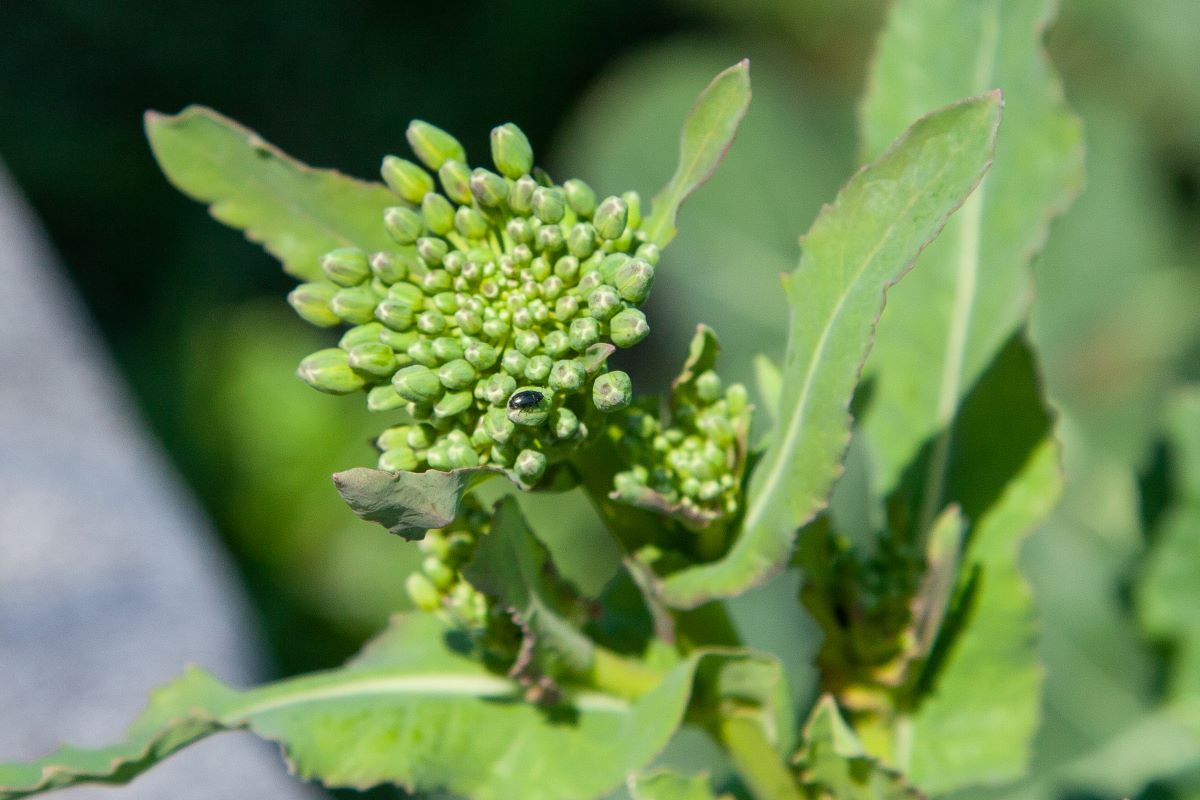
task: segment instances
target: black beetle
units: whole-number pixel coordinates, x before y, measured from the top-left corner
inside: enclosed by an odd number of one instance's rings
[[[515,393],[510,398],[508,404],[508,408],[512,410],[521,410],[533,408],[542,402],[544,398],[543,394],[535,390],[524,390]]]

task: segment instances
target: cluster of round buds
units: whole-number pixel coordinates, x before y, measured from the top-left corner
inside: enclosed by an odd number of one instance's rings
[[[490,517],[475,497],[471,495],[464,498],[458,518],[446,528],[428,530],[417,546],[424,556],[418,570],[410,573],[405,582],[405,588],[413,604],[420,610],[437,614],[450,625],[471,635],[485,660],[497,664],[499,669],[508,669],[517,657],[521,642],[521,631],[515,623],[509,610],[493,602],[464,578],[462,570],[471,560],[480,538],[487,535],[490,529]]]
[[[410,574],[406,580],[405,588],[414,605],[425,611],[442,613],[458,628],[481,628],[486,626],[489,614],[488,599],[463,578],[461,570],[470,560],[479,538],[487,533],[490,521],[487,514],[471,496],[464,501],[459,518],[447,528],[429,530],[417,545],[424,556],[419,570]]]
[[[659,248],[642,240],[640,198],[632,192],[600,199],[579,179],[556,185],[534,164],[529,141],[514,124],[494,128],[490,144],[496,171],[468,167],[462,146],[446,132],[418,120],[408,127],[407,138],[421,164],[391,155],[383,160],[382,176],[399,200],[381,220],[396,248],[374,254],[347,247],[326,254],[321,265],[328,280],[300,285],[288,297],[302,318],[319,325],[352,325],[337,347],[315,352],[301,363],[298,374],[314,387],[332,394],[368,390],[368,406],[375,410],[405,409],[413,424],[384,435],[380,468],[413,471],[494,465],[506,469],[524,485],[535,483],[548,465],[574,448],[589,433],[584,420],[627,407],[632,395],[627,374],[606,371],[605,360],[614,347],[633,347],[650,332],[639,306],[649,297]]]
[[[614,498],[667,512],[692,528],[704,527],[715,520],[731,517],[737,512],[751,410],[746,389],[739,383],[724,388],[716,372],[708,369],[693,380],[686,391],[675,391],[670,422],[665,425],[654,406],[647,404],[630,407],[612,422],[612,435],[618,439],[631,468],[614,476]]]

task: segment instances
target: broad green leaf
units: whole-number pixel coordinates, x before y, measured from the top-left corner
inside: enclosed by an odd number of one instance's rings
[[[877,330],[877,343],[863,373],[873,382],[871,400],[860,423],[871,444],[880,491],[889,495],[924,444],[940,436],[934,458],[927,463],[917,528],[925,532],[942,507],[949,442],[945,435],[960,401],[1027,317],[1031,299],[1029,263],[1045,241],[1050,220],[1066,208],[1082,185],[1081,126],[1064,101],[1061,86],[1043,54],[1041,38],[1054,13],[1055,0],[901,0],[895,4],[881,38],[861,116],[864,146],[869,157],[881,151],[910,119],[962,96],[999,88],[1005,96],[1005,120],[989,175],[940,236],[920,257],[920,268],[891,294]]]
[[[753,363],[756,387],[761,405],[772,423],[777,423],[779,415],[780,396],[782,384],[782,375],[779,367],[767,355],[759,354],[754,357]]]
[[[748,60],[744,60],[717,75],[700,95],[685,121],[681,132],[678,164],[674,175],[653,198],[649,216],[643,228],[648,240],[663,247],[677,234],[675,224],[679,209],[692,192],[711,177],[732,143],[738,128],[747,111],[751,96]]]
[[[323,279],[318,259],[329,250],[352,245],[369,251],[394,249],[395,245],[385,234],[382,219],[384,209],[400,202],[385,186],[353,179],[331,170],[311,168],[281,152],[254,133],[210,109],[192,105],[175,116],[148,111],[145,118],[146,133],[159,164],[173,185],[189,196],[210,205],[212,216],[229,226],[244,230],[248,239],[258,243],[282,262],[286,272],[305,281]]]
[[[467,489],[494,474],[504,474],[499,468],[473,467],[444,472],[435,470],[420,472],[388,472],[366,468],[355,468],[334,474],[333,480],[338,492],[354,512],[363,519],[381,524],[391,532],[408,539],[421,539],[427,529],[444,527],[455,519],[463,494]]]
[[[702,774],[687,776],[665,769],[657,769],[650,772],[629,777],[628,787],[633,800],[719,800],[710,787],[708,774]]]
[[[561,607],[578,599],[555,571],[545,546],[535,538],[522,516],[515,498],[509,495],[497,504],[489,534],[482,539],[471,562],[463,571],[464,577],[476,588],[512,611],[528,639],[525,644],[536,666],[550,653],[575,674],[586,674],[592,667],[595,657],[595,646],[564,617]],[[518,672],[528,665],[518,665]]]
[[[1017,557],[1023,534],[1044,518],[1058,499],[1060,480],[1056,446],[1047,439],[1001,498],[973,528],[966,566],[980,565],[981,581],[966,628],[946,656],[930,695],[921,703],[911,721],[911,779],[924,790],[936,794],[964,785],[998,782],[1019,777],[1027,768],[1033,737],[1039,721],[1040,688],[1043,672],[1036,653],[1037,628],[1028,587],[1017,568]]]
[[[1045,519],[1060,498],[1062,481],[1058,447],[1052,436],[1050,419],[1040,397],[1034,358],[1021,337],[1012,339],[973,388],[960,409],[953,432],[957,446],[950,451],[947,497],[959,507],[968,527],[962,548],[959,595],[952,602],[915,691],[916,708],[899,729],[912,758],[898,752],[900,766],[922,790],[935,794],[963,786],[1015,779],[1026,772],[1040,718],[1042,670],[1037,651],[1037,625],[1029,587],[1018,567],[1019,552],[1027,536]]]
[[[664,597],[675,606],[691,607],[716,597],[733,596],[768,579],[783,566],[791,552],[795,531],[820,511],[839,472],[849,437],[849,405],[888,287],[905,274],[920,252],[972,190],[990,163],[1001,103],[999,93],[962,101],[917,121],[884,155],[853,177],[832,205],[823,210],[805,239],[800,267],[784,281],[792,318],[781,391],[780,422],[771,444],[751,478],[743,529],[723,559],[676,573],[664,581]]]
[[[833,798],[837,800],[917,800],[924,796],[907,784],[903,776],[886,768],[868,755],[862,744],[840,714],[833,698],[826,694],[816,704],[804,731],[802,744],[794,759],[800,782],[808,797],[818,800]]]
[[[562,800],[595,798],[619,786],[631,772],[640,770],[663,748],[682,720],[698,664],[734,657],[726,654],[698,654],[664,675],[660,684],[634,702],[592,691],[566,692],[561,705],[545,708],[523,702],[519,685],[488,671],[459,650],[470,644],[428,615],[397,617],[392,627],[346,667],[240,692],[195,669],[155,694],[150,709],[134,724],[123,744],[99,750],[64,749],[33,763],[0,766],[0,798],[8,800],[83,782],[125,783],[168,755],[209,733],[241,727],[281,744],[295,774],[334,787],[364,788],[388,782],[422,794],[445,792],[483,800]]]

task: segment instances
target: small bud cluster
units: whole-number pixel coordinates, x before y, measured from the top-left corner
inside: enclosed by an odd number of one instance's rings
[[[750,408],[745,387],[735,383],[723,389],[721,380],[714,371],[708,370],[699,375],[684,391],[676,391],[673,400],[670,424],[665,424],[653,405],[635,405],[611,421],[610,434],[617,439],[631,468],[614,477],[614,497],[646,506],[648,497],[654,497],[653,505],[668,510],[692,527],[702,527],[713,520],[731,517],[738,511],[740,481],[745,459],[745,437],[749,426]]]
[[[482,628],[486,626],[489,614],[489,604],[486,597],[475,589],[461,574],[461,570],[470,560],[479,538],[487,533],[490,523],[488,515],[471,496],[464,501],[459,518],[451,525],[445,528],[429,530],[417,544],[424,557],[419,571],[411,573],[406,580],[405,587],[412,602],[421,610],[444,613],[452,623],[461,628]]]
[[[400,199],[381,221],[397,247],[382,253],[343,247],[324,256],[321,266],[328,280],[299,285],[288,298],[302,318],[321,326],[352,325],[337,347],[316,352],[302,362],[297,373],[313,387],[333,394],[365,390],[372,410],[405,409],[414,424],[389,431],[381,440],[381,469],[415,471],[497,465],[527,486],[537,482],[548,465],[573,449],[588,433],[585,418],[626,408],[633,394],[627,374],[606,371],[605,361],[614,347],[632,347],[650,332],[640,305],[648,298],[658,258],[658,247],[642,240],[640,199],[633,192],[601,199],[579,179],[556,185],[534,164],[529,141],[514,124],[501,125],[491,132],[492,158],[498,172],[468,167],[462,146],[446,132],[419,121],[411,123],[406,136],[421,164],[391,155],[383,161],[382,178]]]
[[[464,578],[462,571],[473,557],[477,543],[490,531],[490,517],[474,495],[464,498],[458,518],[446,528],[428,530],[417,546],[424,557],[418,570],[409,574],[405,581],[405,587],[411,601],[420,610],[438,614],[450,625],[471,635],[486,659],[506,669],[517,657],[521,639],[521,633],[509,610],[497,605]]]

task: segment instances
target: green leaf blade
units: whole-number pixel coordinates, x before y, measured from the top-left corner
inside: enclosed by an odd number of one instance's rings
[[[1002,102],[998,92],[956,104],[919,120],[877,161],[860,171],[844,188],[833,205],[825,207],[805,239],[800,267],[784,281],[792,316],[781,390],[780,422],[771,444],[752,476],[742,533],[722,560],[673,574],[664,583],[664,597],[672,604],[690,607],[716,597],[729,597],[765,580],[780,569],[790,554],[795,531],[822,508],[841,466],[850,433],[849,406],[888,288],[907,272],[920,252],[973,190],[990,164]]]
[[[1029,264],[1048,236],[1050,222],[1068,206],[1083,185],[1082,127],[1063,99],[1062,88],[1042,49],[1042,35],[1054,17],[1055,0],[957,3],[950,0],[904,0],[894,6],[880,43],[860,117],[866,153],[878,152],[911,118],[959,97],[999,87],[1006,99],[1005,120],[991,171],[974,196],[921,257],[919,270],[891,293],[877,332],[877,343],[863,372],[873,380],[872,402],[860,423],[872,443],[875,470],[882,493],[889,495],[921,447],[948,426],[960,401],[1027,317],[1032,297]],[[936,495],[944,478],[945,462],[930,464],[929,492]],[[924,528],[940,510],[939,498],[932,498],[923,513]],[[942,34],[947,28],[959,32],[949,39]]]
[[[663,247],[676,235],[676,219],[680,208],[692,192],[710,178],[732,143],[738,128],[747,111],[751,95],[748,60],[744,60],[717,75],[701,94],[685,121],[681,134],[678,166],[673,176],[654,197],[651,204],[651,212],[643,228],[649,241]]]
[[[446,792],[486,800],[519,797],[535,800],[583,800],[610,792],[659,753],[683,719],[698,666],[714,656],[699,654],[665,674],[660,684],[634,702],[595,691],[568,691],[561,706],[540,707],[522,701],[521,687],[464,655],[468,644],[429,615],[398,616],[392,627],[345,667],[242,692],[232,690],[196,670],[158,693],[152,706],[133,727],[128,741],[117,747],[98,750],[65,749],[32,765],[0,765],[0,799],[9,800],[84,782],[124,783],[181,747],[212,732],[243,727],[281,744],[295,773],[333,787],[365,788],[386,782],[419,792]]]
[[[190,106],[175,116],[148,111],[145,118],[145,129],[155,156],[170,182],[188,196],[210,205],[211,214],[226,225],[243,230],[248,239],[259,244],[281,261],[286,272],[302,280],[322,280],[319,258],[328,251],[349,245],[371,251],[395,249],[386,234],[382,221],[384,209],[401,201],[383,185],[355,180],[332,170],[314,169],[284,154],[252,131],[206,107]]]

